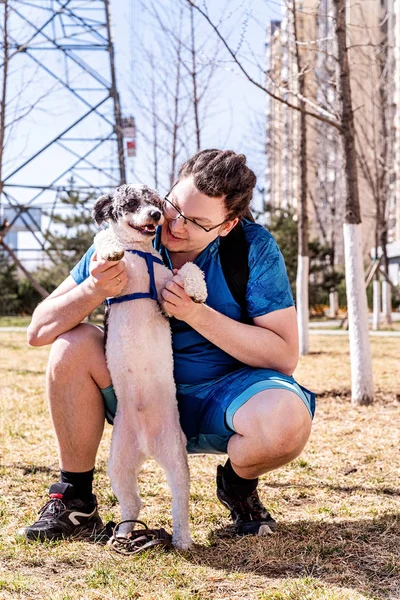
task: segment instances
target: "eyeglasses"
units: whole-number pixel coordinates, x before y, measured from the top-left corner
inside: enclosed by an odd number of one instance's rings
[[[183,218],[185,227],[188,222],[192,223],[203,230],[207,233],[219,227],[225,223],[225,219],[222,223],[208,228],[200,224],[195,220],[191,218],[186,217],[166,196],[163,201],[163,205],[162,207],[164,215],[169,219],[174,220],[178,220],[179,218]]]

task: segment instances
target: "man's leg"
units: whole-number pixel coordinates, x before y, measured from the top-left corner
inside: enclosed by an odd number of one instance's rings
[[[95,458],[104,427],[104,405],[99,387],[104,388],[109,386],[111,382],[106,364],[103,347],[103,333],[95,326],[83,324],[57,338],[51,349],[47,373],[47,392],[51,416],[57,441],[61,473],[60,483],[54,483],[50,488],[50,500],[40,512],[40,518],[33,525],[21,528],[18,533],[28,539],[57,539],[82,533],[93,533],[103,527],[98,513],[96,499],[92,492],[92,483]]]
[[[57,440],[60,468],[66,471],[77,472],[85,472],[93,469],[97,451],[104,428],[104,404],[99,388],[106,388],[111,382],[105,359],[103,344],[103,333],[99,328],[86,324],[82,324],[72,330],[58,337],[51,349],[47,371],[47,395],[54,429]]]
[[[233,418],[233,424],[237,433],[230,438],[228,446],[229,459],[224,467],[219,466],[217,473],[217,494],[222,503],[230,510],[237,532],[241,534],[265,533],[276,528],[276,523],[259,499],[257,491],[258,476],[288,463],[301,453],[308,439],[311,429],[311,416],[303,402],[295,393],[280,389],[269,389],[257,393],[238,409]]]
[[[302,451],[310,435],[312,422],[310,414],[302,400],[293,392],[281,389],[269,389],[257,393],[238,409],[233,418],[234,427],[237,433],[230,439],[228,446],[228,454],[234,471],[241,477],[245,479],[251,479],[284,465],[296,458]]]

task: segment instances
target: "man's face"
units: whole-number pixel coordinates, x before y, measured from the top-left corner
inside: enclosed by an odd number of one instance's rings
[[[220,235],[224,235],[231,229],[232,221],[225,222],[226,216],[224,203],[222,198],[215,198],[207,196],[197,190],[191,177],[179,181],[168,196],[168,200],[187,217],[194,220],[208,229],[216,225],[222,224],[208,233],[195,224],[189,221],[185,223],[183,218],[172,219],[164,212],[165,219],[162,228],[161,241],[163,246],[171,252],[182,253],[190,252],[199,253]]]

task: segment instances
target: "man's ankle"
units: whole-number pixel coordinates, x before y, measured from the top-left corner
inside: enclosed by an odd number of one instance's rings
[[[257,487],[258,483],[258,478],[252,479],[246,479],[241,477],[237,474],[232,466],[230,459],[228,458],[223,468],[223,477],[226,483],[231,485],[236,486],[246,492],[250,493],[254,491]]]
[[[93,504],[94,502],[92,489],[93,483],[94,467],[92,470],[85,472],[71,472],[60,469],[60,482],[63,483],[72,485],[75,493],[75,497],[88,504]]]

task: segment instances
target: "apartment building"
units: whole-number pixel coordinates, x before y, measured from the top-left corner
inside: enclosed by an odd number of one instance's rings
[[[389,125],[389,109],[381,110],[390,100],[392,93],[386,84],[390,80],[387,37],[393,28],[393,20],[389,20],[386,0],[364,0],[348,4],[348,40],[353,102],[359,161],[358,172],[362,225],[363,250],[366,260],[375,242],[377,217],[381,209],[394,212],[393,200],[384,208],[385,177],[389,177],[393,148],[384,132]],[[343,244],[342,227],[346,194],[342,141],[336,128],[307,116],[308,206],[310,221],[310,237],[316,237],[334,247],[336,264],[343,264]],[[296,17],[301,61],[306,74],[306,97],[338,118],[340,112],[337,84],[338,80],[332,0],[305,0],[297,3]],[[296,206],[300,186],[298,164],[299,114],[275,100],[269,99],[267,109],[267,146],[268,156],[267,181],[270,176],[266,199],[273,206]],[[296,103],[297,75],[293,27],[293,14],[289,3],[283,8],[281,23],[275,22],[270,25],[267,38],[267,83],[277,90],[283,90]],[[397,58],[398,69],[396,97],[400,99],[400,52]],[[398,138],[397,144],[400,149],[400,114],[397,121]],[[393,233],[393,223],[390,235],[400,239],[399,232]],[[397,39],[400,40],[400,21],[399,17]],[[400,0],[387,0],[400,6]],[[400,197],[400,191],[392,196]]]

